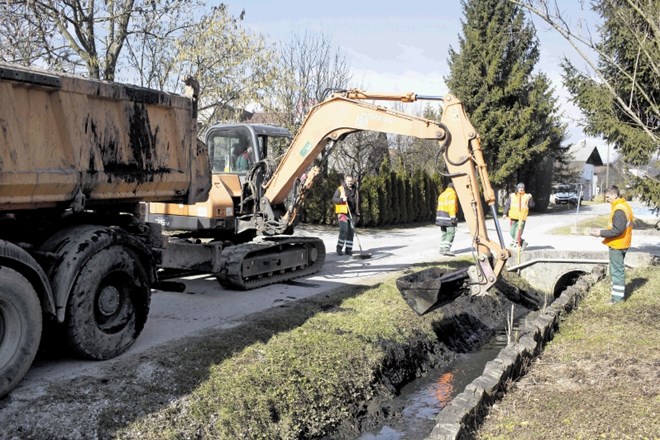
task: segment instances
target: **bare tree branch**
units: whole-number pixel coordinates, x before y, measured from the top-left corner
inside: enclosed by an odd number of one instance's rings
[[[608,63],[629,79],[634,90],[645,99],[654,113],[660,118],[660,112],[657,105],[650,97],[648,91],[635,80],[634,76],[625,69],[606,53],[591,39],[572,32],[571,28],[560,12],[556,1],[553,1],[555,13],[550,13],[549,0],[510,0],[536,15],[557,31],[575,50],[578,54],[590,67],[600,83],[608,90],[616,102],[635,123],[643,130],[653,143],[657,145],[660,141],[660,137],[644,122],[632,106],[619,96],[616,88],[602,73],[596,61],[584,51],[579,44],[595,52],[599,57],[600,62]],[[649,55],[649,60],[655,65],[655,60]]]
[[[191,25],[194,11],[202,0],[3,0],[0,23],[11,24],[5,28],[21,28],[27,30],[22,34],[31,36],[30,43],[39,49],[32,49],[29,56],[14,56],[12,61],[24,60],[28,64],[37,62],[50,68],[75,71],[77,67],[84,65],[89,76],[114,81],[119,64],[135,65],[136,55],[143,59],[143,67],[159,64],[154,62],[147,62],[146,55],[156,59],[161,58],[156,49],[156,39],[165,53],[170,53],[175,40],[174,35]],[[3,31],[4,25],[0,30],[0,42],[17,42],[24,54],[27,46]],[[129,78],[142,77],[141,71],[124,74]],[[144,74],[150,78],[156,76],[153,70]],[[123,50],[127,45],[131,47],[126,55]],[[150,48],[142,51],[143,44],[148,44]],[[18,55],[19,50],[11,50]]]

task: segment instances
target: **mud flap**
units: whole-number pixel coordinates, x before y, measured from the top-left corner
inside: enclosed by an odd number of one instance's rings
[[[453,301],[462,294],[467,291],[465,287],[469,278],[468,273],[468,268],[462,269],[457,271],[449,272],[439,268],[431,268],[409,275],[404,276],[397,279],[396,285],[407,304],[420,316]]]

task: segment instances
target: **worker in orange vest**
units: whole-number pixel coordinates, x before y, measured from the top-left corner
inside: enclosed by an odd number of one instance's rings
[[[360,217],[360,195],[355,181],[352,176],[346,176],[343,183],[338,187],[333,196],[333,202],[335,205],[335,212],[338,216],[339,230],[339,234],[336,249],[337,255],[352,255],[354,228]]]
[[[511,247],[515,247],[524,248],[527,244],[522,238],[522,236],[529,212],[529,208],[534,207],[535,203],[531,194],[526,193],[524,183],[518,183],[516,187],[516,192],[510,194],[504,206],[504,218],[510,218],[510,233],[512,240]]]
[[[613,185],[605,192],[605,201],[611,204],[611,210],[607,229],[591,229],[590,235],[604,238],[603,243],[609,247],[609,268],[611,283],[611,304],[621,302],[625,299],[625,269],[624,260],[627,252],[631,245],[633,224],[633,216],[631,207],[620,195],[618,187]]]
[[[446,189],[439,195],[438,200],[436,216],[436,225],[441,226],[442,236],[442,240],[440,244],[440,254],[447,256],[454,256],[450,249],[454,241],[457,223],[458,203],[457,195],[453,183],[448,183]]]

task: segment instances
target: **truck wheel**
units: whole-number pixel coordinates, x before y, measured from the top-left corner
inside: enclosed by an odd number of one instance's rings
[[[66,329],[69,344],[76,353],[84,357],[101,360],[113,358],[127,350],[135,341],[144,327],[148,314],[150,295],[148,276],[142,264],[134,253],[122,246],[114,245],[98,251],[82,267],[73,285],[67,305]]]
[[[14,270],[6,267],[0,267],[0,398],[14,388],[27,372],[35,357],[39,346],[42,328],[42,314],[39,299],[33,287],[26,278]]]

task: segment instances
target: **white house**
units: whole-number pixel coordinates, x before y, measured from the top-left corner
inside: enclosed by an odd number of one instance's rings
[[[592,141],[591,142],[585,139],[570,146],[569,151],[571,158],[569,162],[569,167],[579,173],[579,181],[574,183],[580,185],[583,193],[581,197],[585,200],[591,200],[599,191],[599,179],[595,169],[604,165],[599,149],[604,147],[597,145]]]

